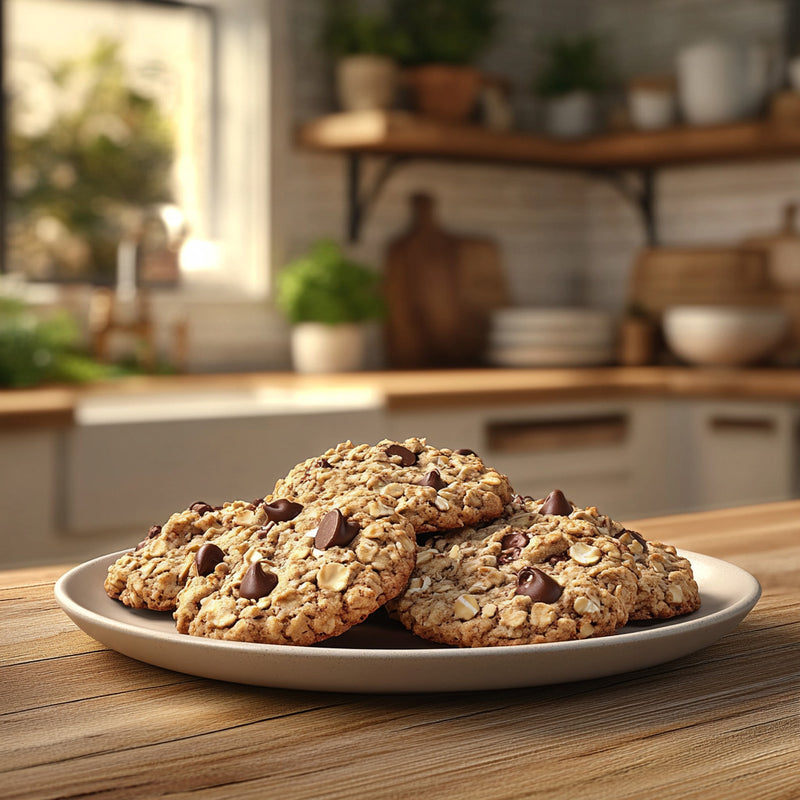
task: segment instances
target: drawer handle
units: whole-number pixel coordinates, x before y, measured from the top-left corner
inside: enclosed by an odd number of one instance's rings
[[[491,422],[486,427],[486,439],[490,450],[499,453],[525,453],[570,449],[617,444],[625,440],[627,435],[628,419],[625,414],[610,414],[600,416],[558,419]]]
[[[774,420],[766,418],[743,418],[737,417],[715,416],[710,419],[709,426],[713,432],[724,433],[774,433],[776,428],[776,424]]]

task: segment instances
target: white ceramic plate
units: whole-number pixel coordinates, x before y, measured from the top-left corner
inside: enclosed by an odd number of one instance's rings
[[[571,642],[470,649],[450,648],[426,643],[388,621],[365,622],[340,637],[312,647],[299,647],[227,642],[177,634],[170,614],[133,610],[107,597],[102,587],[107,568],[120,553],[103,556],[76,567],[59,579],[54,590],[59,605],[81,629],[109,648],[147,663],[196,676],[269,687],[326,691],[398,693],[497,689],[542,685],[595,678],[632,671],[678,658],[707,646],[735,628],[757,602],[761,589],[756,579],[738,567],[708,556],[682,551],[691,561],[701,591],[702,609],[686,617],[657,623],[628,625],[612,636]]]

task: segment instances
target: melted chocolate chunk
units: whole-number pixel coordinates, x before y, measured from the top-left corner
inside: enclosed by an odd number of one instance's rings
[[[197,501],[192,504],[188,509],[197,513],[201,516],[205,514],[215,510],[214,507],[202,501]]]
[[[210,575],[218,564],[222,563],[224,559],[224,553],[217,545],[207,542],[200,547],[195,556],[195,561],[198,575],[205,576]]]
[[[501,540],[501,553],[498,558],[498,563],[503,564],[509,563],[518,558],[521,554],[522,549],[526,546],[529,540],[529,536],[523,532],[517,531],[517,532],[506,534]]]
[[[553,603],[561,596],[563,590],[560,584],[536,567],[525,567],[517,574],[517,583],[516,594],[523,595],[530,597],[536,602]]]
[[[158,525],[151,526],[145,539],[138,543],[135,549],[135,551],[141,550],[146,544],[149,540],[156,537],[162,530],[162,526]]]
[[[243,578],[239,588],[239,593],[240,597],[248,599],[256,599],[267,596],[275,587],[278,582],[278,577],[273,573],[269,571],[265,571],[260,562],[256,562],[250,566]]]
[[[265,504],[264,507],[268,519],[273,522],[281,522],[291,520],[298,516],[303,509],[301,504],[284,499],[278,499],[269,504]]]
[[[389,456],[400,456],[402,466],[413,466],[417,461],[417,455],[401,445],[393,444],[386,448],[385,452]]]
[[[627,533],[630,537],[637,541],[641,545],[643,554],[648,553],[648,548],[646,539],[642,535],[635,531],[629,529],[625,529],[615,536],[619,539],[622,535]]]
[[[470,455],[474,456],[478,455],[472,450],[467,448],[462,448],[454,451],[454,454],[461,455]]]
[[[501,548],[503,551],[507,550],[524,548],[529,543],[529,537],[526,533],[518,531],[504,535],[501,541]]]
[[[434,469],[430,471],[423,477],[415,482],[416,485],[426,486],[431,487],[438,491],[439,489],[443,488],[448,484],[442,479],[438,470]]]
[[[320,550],[324,550],[334,546],[343,546],[352,541],[360,530],[358,523],[346,519],[338,509],[333,509],[324,516],[320,522],[315,537],[315,547]]]
[[[539,510],[539,514],[546,515],[568,516],[573,512],[573,507],[566,498],[561,490],[556,489],[549,494]]]

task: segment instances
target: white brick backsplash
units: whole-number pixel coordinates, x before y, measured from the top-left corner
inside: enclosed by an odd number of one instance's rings
[[[587,304],[618,310],[624,305],[631,265],[644,238],[638,213],[607,183],[578,174],[525,168],[412,161],[395,171],[370,213],[354,254],[380,269],[388,242],[408,225],[408,195],[418,190],[431,191],[437,198],[441,223],[454,231],[492,236],[499,244],[516,304]],[[784,10],[781,0],[640,0],[504,0],[499,4],[504,16],[495,42],[480,62],[485,69],[511,77],[519,127],[533,126],[535,105],[531,91],[537,47],[558,32],[594,30],[605,35],[619,82],[632,75],[672,70],[676,51],[685,43],[712,35],[782,43]],[[800,185],[800,158],[776,163],[716,165],[664,169],[657,174],[659,233],[665,244],[734,242],[752,234],[777,230],[782,204],[797,198]],[[319,236],[345,236],[345,159],[295,150],[291,155],[284,201],[288,207],[285,251],[294,256]],[[334,110],[331,71],[326,55],[318,53],[316,32],[320,17],[319,0],[292,0],[292,116],[296,123]]]

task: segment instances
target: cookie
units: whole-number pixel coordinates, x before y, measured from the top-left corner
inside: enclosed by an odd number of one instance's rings
[[[598,512],[596,507],[581,508],[571,503],[559,490],[555,490],[543,500],[515,497],[509,509],[518,515],[526,515],[564,516],[570,519],[575,526],[570,529],[573,534],[579,534],[583,527],[589,532],[597,532],[615,537],[628,547],[634,557],[634,565],[638,578],[638,589],[636,601],[630,615],[630,620],[666,619],[691,613],[699,608],[701,603],[699,592],[689,560],[678,555],[674,546],[645,540],[639,533],[629,530],[622,524]]]
[[[208,575],[193,574],[179,597],[175,616],[178,632],[215,639],[276,644],[307,645],[338,635],[363,620],[404,589],[415,564],[416,540],[413,525],[396,515],[373,516],[366,508],[370,501],[358,490],[337,496],[335,502],[316,500],[304,506],[298,515],[244,541],[233,535],[216,539],[219,560]]]
[[[513,507],[511,516],[479,528],[467,528],[421,542],[416,566],[405,592],[386,606],[391,616],[420,637],[445,644],[469,647],[529,644],[580,639],[610,634],[626,623],[637,593],[637,580],[632,557],[626,546],[611,536],[583,529],[578,535],[567,530],[576,526],[565,516],[547,516]]]
[[[701,602],[698,586],[694,577],[690,561],[679,555],[673,546],[647,540],[635,531],[624,529],[615,536],[628,547],[634,555],[639,588],[635,606],[630,616],[631,620],[667,619],[692,613],[700,608]]]
[[[342,443],[320,456],[308,459],[292,469],[284,479],[278,481],[273,494],[305,504],[318,500],[332,500],[357,488],[371,498],[366,511],[375,518],[397,514],[409,521],[418,533],[473,525],[498,517],[511,497],[512,491],[507,477],[489,467],[471,450],[436,449],[421,438],[411,438],[401,442],[384,440],[375,445]]]
[[[253,505],[242,502],[234,502],[221,507],[213,507],[203,502],[196,502],[187,509],[172,515],[163,526],[153,525],[147,536],[134,550],[123,555],[109,567],[104,587],[109,596],[132,608],[148,609],[161,611],[174,609],[176,598],[185,581],[185,563],[192,548],[197,549],[203,541],[215,538],[223,529],[253,522]]]
[[[222,536],[246,540],[271,520],[277,520],[286,515],[288,507],[279,503],[271,505],[261,500],[254,503],[234,501],[215,508],[204,502],[196,502],[187,509],[172,515],[163,526],[153,526],[145,539],[134,550],[123,555],[109,567],[104,587],[109,596],[132,608],[171,612],[176,606],[176,599],[194,565],[196,554],[204,544],[211,544]],[[211,549],[205,548],[205,558],[210,558]]]

